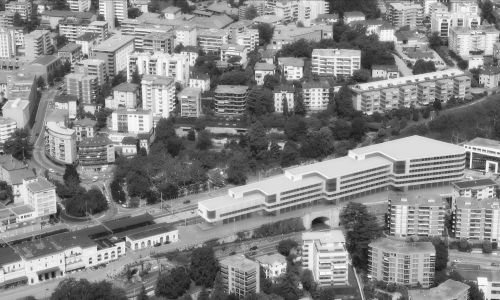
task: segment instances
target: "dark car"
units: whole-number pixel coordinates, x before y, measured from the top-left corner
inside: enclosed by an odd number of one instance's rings
[[[182,204],[188,204],[192,202],[190,200],[186,200],[182,202],[184,203]]]

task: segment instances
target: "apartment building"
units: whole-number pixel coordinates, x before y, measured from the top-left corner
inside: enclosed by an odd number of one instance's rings
[[[229,62],[227,61],[234,57],[238,57],[242,58],[236,63],[238,63],[242,65],[246,65],[247,59],[248,48],[242,45],[230,44],[226,44],[221,46],[220,51],[220,60],[224,62]]]
[[[53,160],[59,163],[64,164],[71,164],[75,162],[77,157],[76,144],[76,137],[75,130],[66,127],[60,124],[53,122],[47,122],[45,129],[45,154]]]
[[[143,43],[142,50],[146,52],[161,52],[174,53],[175,41],[174,31],[168,32],[153,32],[148,34],[143,37]],[[136,44],[138,40],[136,37]]]
[[[255,259],[260,265],[264,270],[265,277],[270,280],[274,283],[276,283],[278,278],[283,274],[286,273],[287,262],[285,257],[278,253],[273,253],[275,254],[270,254],[257,257]]]
[[[459,197],[454,200],[455,205],[453,208],[453,230],[455,237],[461,239],[463,238],[471,240],[488,240],[492,242],[498,242],[500,239],[500,204],[497,198],[478,199],[469,197]]]
[[[235,115],[239,115],[243,114],[246,108],[246,105],[248,93],[248,86],[238,85],[218,85],[214,92],[215,110],[216,114],[230,116]]]
[[[17,98],[17,99],[7,101],[2,108],[2,115],[15,121],[17,128],[24,128],[29,122],[31,114],[30,107],[30,102],[27,100]]]
[[[50,31],[46,30],[35,30],[30,33],[25,34],[24,38],[25,44],[25,55],[27,60],[33,60],[41,56],[45,55],[49,55],[53,53],[54,49],[54,45],[52,40],[50,36]]]
[[[304,68],[304,60],[300,58],[290,57],[279,57],[278,60],[278,65],[281,70],[281,72],[285,79],[288,81],[300,80],[303,76]]]
[[[91,0],[68,0],[67,2],[71,11],[80,12],[84,12],[89,11],[89,10],[91,6]]]
[[[352,93],[353,108],[367,114],[371,114],[376,111],[382,112],[401,107],[409,107],[418,103],[428,103],[430,99],[438,99],[442,102],[446,102],[452,97],[463,99],[470,97],[470,78],[464,75],[464,72],[457,69],[446,70],[416,75],[378,81],[353,85],[349,87]],[[434,91],[434,95],[432,98],[432,91]],[[434,83],[434,89],[431,88]]]
[[[470,197],[478,199],[496,198],[497,193],[498,185],[495,181],[489,178],[482,179],[477,179],[460,181],[452,183],[453,189],[453,198],[464,197]]]
[[[444,38],[448,38],[450,33],[450,28],[477,28],[481,23],[481,19],[477,2],[471,1],[457,1],[450,5],[450,9],[444,3],[438,3],[434,4],[434,8],[431,14],[431,31],[439,33],[440,37]]]
[[[201,101],[201,89],[197,88],[190,87],[186,87],[176,95],[179,103],[180,109],[180,116],[188,118],[198,118],[202,114]]]
[[[124,82],[117,86],[113,88],[113,96],[106,99],[105,105],[107,108],[116,109],[119,107],[126,108],[136,108],[138,105],[139,96],[140,90],[140,86],[137,84]]]
[[[238,45],[245,46],[248,50],[249,51],[253,51],[258,47],[259,43],[259,33],[257,29],[245,28],[244,30],[238,31],[232,31],[231,39],[231,43],[237,44]]]
[[[441,236],[444,230],[445,202],[439,194],[421,194],[417,195],[403,194],[393,194],[389,196],[388,213],[389,230],[390,234],[398,237],[417,236]]]
[[[412,136],[366,147],[350,150],[347,156],[287,169],[284,174],[242,186],[229,189],[228,194],[198,202],[198,213],[207,222],[225,224],[252,217],[252,215],[273,213],[283,213],[326,202],[338,204],[349,200],[394,188],[402,190],[412,190],[447,185],[463,178],[465,153],[462,147],[419,136]]]
[[[13,25],[13,21],[15,13],[10,11],[0,11],[0,26],[5,27],[12,27]]]
[[[77,142],[80,142],[84,139],[88,138],[92,138],[95,136],[96,132],[95,128],[96,126],[97,121],[93,120],[89,118],[82,118],[84,119],[79,119],[74,121],[73,124],[73,129],[75,130],[76,134],[76,138]]]
[[[306,232],[302,233],[302,261],[303,267],[309,269],[312,273],[316,282],[321,286],[333,286],[338,285],[343,286],[348,285],[348,270],[349,260],[347,251],[345,247],[345,239],[341,230],[332,230],[328,231],[324,231]]]
[[[190,78],[189,79],[189,87],[197,88],[201,88],[202,93],[210,90],[210,76],[207,74],[191,74]]]
[[[450,279],[435,287],[428,289],[422,289],[408,290],[408,294],[409,300],[468,300],[470,286],[462,282],[457,281]]]
[[[84,170],[101,171],[106,169],[108,165],[114,163],[115,159],[115,151],[113,142],[104,134],[100,134],[93,137],[86,137],[79,143],[78,148],[78,160],[79,164]]]
[[[46,179],[42,177],[37,177],[23,180],[24,190],[24,199],[25,204],[30,205],[33,209],[34,215],[39,218],[43,220],[48,220],[50,216],[56,213],[56,191],[55,185],[50,182]]]
[[[464,59],[468,59],[472,54],[493,55],[494,44],[499,42],[500,31],[493,26],[481,26],[474,28],[462,28],[458,27],[450,29],[450,33],[448,39],[449,49],[453,51]]]
[[[227,294],[235,294],[239,298],[243,298],[248,295],[258,293],[260,292],[260,268],[258,263],[248,259],[242,255],[235,255],[226,257],[219,261],[223,285]]]
[[[80,61],[75,64],[74,69],[75,73],[79,73],[91,76],[96,76],[97,78],[98,85],[101,86],[107,81],[107,75],[106,64],[104,60],[98,59],[85,59]]]
[[[10,12],[14,14],[19,14],[22,19],[26,21],[29,21],[31,17],[32,13],[33,6],[33,2],[28,0],[20,0],[16,1],[13,1],[5,3],[5,10],[6,12]]]
[[[492,272],[482,272],[482,274],[478,274],[476,281],[479,289],[483,292],[484,298],[486,300],[500,300],[500,272],[495,270],[490,271]]]
[[[409,286],[415,286],[420,285],[424,288],[428,288],[433,285],[434,279],[436,250],[431,242],[408,242],[401,240],[386,238],[379,238],[369,244],[368,249],[369,256],[368,273],[375,280],[379,280],[388,283],[394,283]]]
[[[68,43],[63,47],[58,50],[57,55],[61,60],[62,63],[69,62],[72,66],[82,59],[83,55],[82,50],[82,46],[75,43]]]
[[[99,14],[104,16],[104,18],[108,23],[111,29],[115,27],[115,20],[120,23],[124,20],[128,18],[127,11],[128,6],[126,0],[100,0],[99,3]]]
[[[152,24],[145,22],[138,21],[137,19],[127,19],[122,22],[122,28],[121,30],[123,35],[132,36],[135,38],[135,49],[140,52],[149,51],[145,48],[161,48],[162,50],[157,51],[172,53],[175,46],[175,34],[174,27],[170,25],[158,24]]]
[[[134,38],[132,37],[120,35],[115,35],[110,38],[104,41],[100,44],[95,47],[91,52],[91,58],[96,58],[104,60],[106,64],[106,68],[108,77],[113,77],[123,70],[127,70],[127,57],[130,53],[134,52]]]
[[[17,122],[14,120],[7,117],[0,117],[0,145],[3,145],[12,135],[17,128]]]
[[[87,75],[80,73],[71,73],[66,76],[66,90],[67,94],[75,96],[84,104],[89,104],[94,103],[96,98],[99,87],[98,82],[97,76],[93,75]]]
[[[294,101],[295,91],[294,87],[289,85],[280,85],[274,89],[274,97],[273,95],[275,112],[281,113],[285,110],[285,106],[288,112],[292,112],[294,109],[294,105],[295,105]]]
[[[312,73],[321,76],[325,76],[348,77],[353,75],[354,71],[361,69],[361,50],[341,49],[314,49],[312,53],[311,67]]]
[[[176,46],[180,44],[184,46],[198,46],[198,30],[196,26],[182,25],[175,27],[175,44]]]
[[[302,96],[304,105],[307,111],[311,112],[315,112],[325,110],[328,105],[330,97],[330,84],[326,81],[309,81],[302,84]]]
[[[386,20],[392,25],[398,28],[402,27],[407,26],[411,29],[416,29],[417,27],[422,25],[424,14],[423,7],[419,4],[410,4],[399,2],[389,2],[387,5]]]
[[[7,28],[3,27],[0,27],[0,58],[10,59],[11,58],[17,55],[16,34],[14,29]]]
[[[146,133],[150,133],[153,127],[153,115],[150,110],[132,109],[117,109],[112,113],[111,118],[111,130],[120,133],[130,133],[135,134]]]
[[[74,42],[77,44],[81,45],[82,49],[82,54],[87,56],[88,57],[90,55],[91,51],[100,41],[100,36],[98,33],[90,32],[86,32],[76,37],[75,36]]]
[[[466,152],[466,156],[467,164],[468,168],[473,169],[479,170],[485,172],[499,174],[500,152],[500,141],[483,138],[476,138],[470,141],[469,141],[464,144],[464,148]]]
[[[142,98],[142,107],[143,109],[152,111],[153,115],[168,118],[170,114],[175,108],[176,91],[174,79],[170,77],[154,75],[144,75],[141,80]]]
[[[322,39],[327,39],[332,38],[333,31],[332,26],[326,25],[316,25],[309,27],[299,27],[295,24],[278,25],[279,24],[274,26],[274,31],[272,40],[268,48],[275,50],[280,50],[286,45],[290,44],[301,39],[312,42],[318,42]]]
[[[269,75],[269,76],[273,76],[275,73],[275,66],[272,64],[258,62],[258,63],[255,64],[254,71],[254,78],[258,86],[259,85],[263,85],[265,80],[265,77]]]
[[[479,78],[479,84],[483,86],[488,89],[493,89],[498,87],[500,83],[500,67],[490,66],[488,66],[480,69]]]
[[[222,46],[228,44],[228,34],[227,30],[223,29],[199,29],[197,32],[197,42],[199,47],[204,51],[210,53],[220,53]]]
[[[189,58],[185,55],[176,53],[172,54],[159,52],[153,53],[141,52],[134,52],[127,55],[126,63],[127,65],[127,77],[129,81],[136,70],[139,75],[150,75],[168,77],[172,77],[175,81],[184,85],[188,83],[189,77]]]
[[[200,49],[198,47],[194,46],[187,46],[182,49],[180,53],[188,57],[189,65],[190,67],[194,67],[199,56]]]
[[[62,20],[58,23],[60,35],[66,36],[69,42],[75,42],[77,38],[86,33],[93,33],[99,35],[99,42],[103,41],[107,39],[109,35],[109,23],[106,21],[90,21],[86,19],[76,18],[66,18]]]

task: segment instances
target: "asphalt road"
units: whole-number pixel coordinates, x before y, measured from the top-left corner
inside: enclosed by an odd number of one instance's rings
[[[500,257],[496,255],[488,254],[473,254],[469,253],[459,252],[455,250],[449,250],[449,261],[452,262],[459,259],[460,263],[469,264],[475,264],[481,266],[481,269],[495,269],[500,271],[500,267],[491,267],[491,263],[500,263]]]

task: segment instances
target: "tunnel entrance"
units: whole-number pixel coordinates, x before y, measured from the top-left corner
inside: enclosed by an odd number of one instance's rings
[[[313,219],[311,223],[311,229],[314,231],[329,229],[331,229],[330,228],[329,224],[328,226],[329,218],[325,217],[318,217],[314,219]]]

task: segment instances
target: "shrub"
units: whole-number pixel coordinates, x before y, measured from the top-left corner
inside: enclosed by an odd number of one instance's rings
[[[303,224],[301,218],[292,218],[290,219],[282,220],[277,222],[263,225],[256,229],[253,234],[253,238],[259,238],[295,232],[306,230]]]

